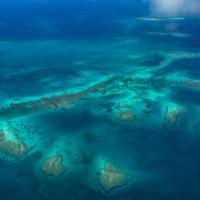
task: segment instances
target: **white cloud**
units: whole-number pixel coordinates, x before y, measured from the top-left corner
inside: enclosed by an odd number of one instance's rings
[[[200,0],[148,0],[150,3],[152,13],[158,15],[176,16],[179,15],[200,15]]]

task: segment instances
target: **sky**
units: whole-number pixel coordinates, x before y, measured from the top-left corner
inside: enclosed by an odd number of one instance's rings
[[[30,2],[34,3],[43,4],[51,4],[56,2],[57,5],[61,4],[61,2],[75,2],[79,7],[79,4],[86,4],[90,3],[98,5],[103,5],[107,6],[108,5],[113,4],[114,6],[115,7],[120,5],[121,7],[126,6],[130,6],[133,10],[135,13],[138,9],[138,4],[143,5],[143,7],[144,11],[147,7],[146,5],[150,6],[149,7],[150,14],[156,16],[154,15],[165,16],[178,16],[182,15],[195,16],[200,16],[200,0],[66,0],[56,0],[58,1],[50,0],[18,0],[18,5],[21,3],[26,4]],[[0,4],[7,4],[11,5],[14,3],[16,7],[16,5],[14,0],[0,0]]]
[[[150,14],[154,15],[167,16],[177,16],[184,15],[195,16],[199,16],[200,14],[200,0],[114,0],[115,4],[119,4],[121,3],[128,4],[132,5],[140,3],[142,4],[145,3],[149,4],[149,6]],[[96,3],[105,2],[113,2],[113,0],[79,0],[83,2],[85,2],[84,1]],[[40,2],[47,2],[52,0],[33,0],[31,1]],[[146,8],[144,5],[144,9]]]
[[[149,2],[150,4],[150,10],[152,15],[169,16],[178,16],[182,15],[195,16],[200,16],[200,0],[144,0],[145,2]]]

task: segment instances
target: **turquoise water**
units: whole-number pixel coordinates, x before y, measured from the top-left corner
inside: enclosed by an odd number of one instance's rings
[[[5,200],[17,199],[44,200],[62,199],[77,200],[149,200],[172,199],[195,200],[200,198],[200,160],[199,156],[200,146],[200,53],[198,1],[192,0],[191,3],[196,3],[195,11],[183,1],[187,9],[170,10],[166,9],[154,12],[155,6],[151,1],[144,2],[131,0],[124,1],[76,0],[72,1],[34,0],[20,1],[6,0],[0,0],[0,169],[0,199]]]

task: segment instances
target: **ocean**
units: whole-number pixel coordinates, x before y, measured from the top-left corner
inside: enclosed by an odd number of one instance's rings
[[[164,0],[157,6],[158,0],[5,0],[0,0],[0,188],[0,200],[120,200],[200,200],[200,43],[200,24],[199,17],[200,5],[198,0],[191,0],[191,7],[187,0],[183,0],[181,5],[175,0],[170,5]]]

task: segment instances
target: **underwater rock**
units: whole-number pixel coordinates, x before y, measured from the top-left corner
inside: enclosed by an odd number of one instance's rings
[[[99,180],[102,187],[107,191],[109,191],[113,189],[121,186],[124,185],[127,179],[127,175],[120,169],[119,169],[110,162],[105,162],[103,167],[100,172]]]
[[[128,111],[121,111],[123,112],[119,112],[116,117],[118,120],[127,121],[134,121],[136,117],[135,116],[132,112]]]
[[[18,159],[24,156],[29,150],[28,146],[22,141],[14,135],[10,135],[10,133],[8,133],[8,134],[3,131],[0,131],[0,150],[7,154],[8,155],[13,157],[17,159]]]
[[[43,164],[42,165],[41,169],[44,173],[45,174],[48,176],[57,177],[61,176],[63,174],[65,170],[65,168],[63,164],[63,159],[62,155],[57,154],[57,155],[52,156],[45,160]]]

